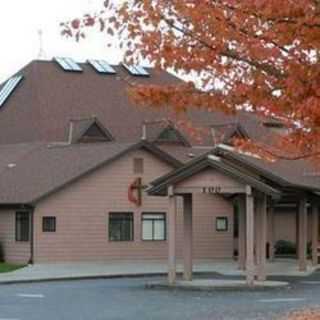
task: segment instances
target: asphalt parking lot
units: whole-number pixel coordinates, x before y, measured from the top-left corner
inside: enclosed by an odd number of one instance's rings
[[[132,279],[110,279],[73,281],[4,285],[0,285],[0,320],[83,320],[177,320],[221,320],[280,319],[291,310],[307,307],[320,307],[320,271],[307,278],[276,278],[276,280],[289,280],[291,285],[287,288],[255,291],[246,290],[238,291],[233,290],[208,292],[169,290],[155,290],[145,289],[145,283],[151,280],[146,278]]]

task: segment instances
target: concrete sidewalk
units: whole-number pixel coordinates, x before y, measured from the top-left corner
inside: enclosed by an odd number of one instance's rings
[[[166,261],[149,261],[116,261],[100,263],[83,263],[61,264],[38,264],[30,266],[8,273],[0,274],[0,284],[25,282],[76,279],[104,278],[161,275],[167,274],[167,265]],[[215,273],[227,276],[245,276],[244,272],[239,270],[236,262],[232,260],[209,260],[205,261],[194,261],[194,273]],[[308,276],[317,269],[309,265],[307,272],[298,272],[297,260],[284,259],[280,259],[275,262],[267,264],[267,274],[275,276]],[[177,267],[177,271],[182,273],[182,265],[179,263]]]

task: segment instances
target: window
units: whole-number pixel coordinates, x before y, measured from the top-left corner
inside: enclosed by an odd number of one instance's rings
[[[16,241],[29,241],[30,237],[30,216],[29,212],[16,212],[16,237]]]
[[[222,231],[220,232],[227,231],[228,231],[228,218],[226,217],[217,217],[216,220],[216,231]]]
[[[133,213],[110,213],[109,216],[109,240],[112,241],[133,241]]]
[[[7,82],[3,87],[0,92],[0,107],[2,107],[11,94],[12,94],[20,82],[22,81],[23,77],[22,75],[11,78]]]
[[[103,74],[114,74],[116,73],[115,69],[110,66],[106,61],[102,60],[88,60],[89,63],[98,73]]]
[[[134,162],[133,167],[134,165],[134,170],[133,170],[135,174],[142,174],[144,171],[144,159],[142,158],[134,158]]]
[[[166,240],[166,217],[165,213],[144,213],[142,216],[142,240],[157,241]]]
[[[122,63],[123,66],[131,75],[136,76],[148,76],[150,75],[148,71],[146,71],[143,67],[139,66],[128,65],[124,63]]]
[[[42,224],[43,232],[56,232],[56,217],[43,217],[43,222]]]

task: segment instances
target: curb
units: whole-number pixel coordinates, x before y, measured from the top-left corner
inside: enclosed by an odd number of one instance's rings
[[[167,272],[155,272],[153,273],[139,273],[131,274],[133,273],[125,274],[127,273],[121,274],[92,275],[74,276],[48,277],[49,278],[27,279],[5,280],[0,280],[0,286],[3,285],[20,284],[31,283],[52,282],[69,281],[86,280],[109,279],[133,278],[137,278],[158,277],[167,276]],[[194,276],[214,276],[212,275],[223,277],[236,278],[243,277],[243,275],[235,275],[223,274],[216,272],[201,271],[193,272]],[[271,275],[271,277],[282,277],[280,276],[291,278],[289,277],[298,278],[302,278],[310,276],[315,273],[320,271],[320,266],[318,268],[311,272],[305,275]],[[178,275],[182,276],[183,272],[177,272],[177,276]]]
[[[154,273],[122,274],[100,275],[95,275],[73,276],[65,276],[53,278],[48,278],[28,279],[6,280],[0,280],[0,286],[3,285],[19,284],[30,283],[52,282],[69,281],[86,280],[109,279],[133,278],[161,277],[167,275],[167,272],[160,272]],[[202,276],[209,275],[207,276],[217,275],[221,276],[221,274],[214,272],[194,272],[193,274],[197,276],[202,275]],[[184,272],[177,272],[177,275],[182,275]]]
[[[237,285],[231,286],[232,285],[224,286],[217,286],[209,287],[201,286],[197,287],[197,286],[192,287],[184,286],[178,286],[162,284],[154,284],[150,283],[145,285],[145,289],[149,290],[152,289],[160,290],[179,291],[204,292],[225,291],[227,292],[232,291],[232,292],[251,291],[258,292],[277,290],[285,288],[290,288],[290,284],[288,282],[284,285],[274,286],[275,287],[269,286],[255,286],[251,287],[246,285],[238,286]]]

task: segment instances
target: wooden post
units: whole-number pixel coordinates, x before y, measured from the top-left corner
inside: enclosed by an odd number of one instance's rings
[[[255,260],[254,261],[256,266],[258,265],[260,256],[260,239],[261,241],[260,232],[261,228],[259,216],[259,206],[258,208],[259,203],[257,197],[255,197],[254,200],[254,258]],[[257,267],[256,270],[257,272]]]
[[[184,229],[183,233],[184,237],[183,249],[184,267],[184,280],[191,281],[192,279],[193,262],[192,261],[192,251],[193,243],[192,238],[193,240],[192,231],[192,194],[188,194],[183,196],[184,202],[184,206],[183,221]]]
[[[254,257],[254,199],[251,187],[247,185],[246,190],[246,253],[247,251],[246,258],[246,275],[247,283],[250,287],[254,285],[255,272]]]
[[[238,199],[238,222],[239,226],[238,231],[238,259],[239,269],[241,270],[245,270],[246,264],[246,200],[244,196],[240,196]]]
[[[267,199],[266,195],[262,195],[262,196],[258,198],[258,206],[257,211],[259,222],[259,231],[258,240],[259,238],[258,245],[258,269],[257,276],[259,281],[265,281],[266,279],[266,254],[267,232]]]
[[[298,260],[299,258],[300,242],[299,235],[300,231],[299,233],[299,218],[300,220],[299,215],[300,215],[299,210],[299,202],[297,202],[296,211],[296,255]]]
[[[299,246],[299,255],[298,253],[299,259],[299,270],[302,271],[306,271],[307,269],[307,210],[306,203],[307,203],[305,194],[300,198],[298,207],[299,213],[299,217],[298,222],[299,220],[298,228],[299,232],[298,236],[299,242],[298,248]]]
[[[269,236],[269,253],[268,251],[269,259],[272,263],[273,262],[275,257],[275,247],[274,249],[275,243],[275,215],[273,206],[270,203],[270,205],[268,208],[268,214],[269,226],[268,230]]]
[[[311,203],[312,217],[312,262],[313,266],[317,266],[318,264],[318,255],[319,235],[319,212],[318,201],[314,198]]]
[[[176,278],[176,210],[176,198],[174,194],[174,190],[172,186],[171,185],[168,189],[169,202],[168,223],[168,281],[170,285],[175,284]]]

